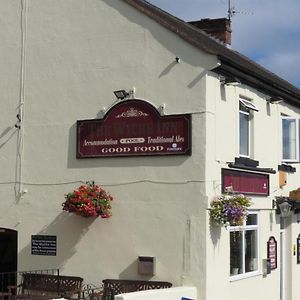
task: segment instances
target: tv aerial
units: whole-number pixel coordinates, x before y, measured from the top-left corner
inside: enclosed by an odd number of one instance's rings
[[[240,11],[236,11],[234,6],[231,5],[231,0],[228,0],[228,4],[227,19],[230,21],[232,17],[236,14],[252,15],[255,13],[252,12],[246,12]]]

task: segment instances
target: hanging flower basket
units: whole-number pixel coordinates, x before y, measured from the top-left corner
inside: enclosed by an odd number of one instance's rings
[[[65,195],[66,201],[62,204],[63,210],[72,213],[76,214],[83,217],[95,217],[108,218],[112,215],[111,211],[111,207],[110,202],[114,199],[106,191],[99,186],[93,184],[89,185],[82,185],[73,191]]]
[[[241,194],[235,194],[233,195],[222,195],[215,199],[211,203],[210,216],[213,222],[219,225],[227,227],[228,226],[241,226],[246,219],[248,214],[248,209],[251,205],[251,199]]]

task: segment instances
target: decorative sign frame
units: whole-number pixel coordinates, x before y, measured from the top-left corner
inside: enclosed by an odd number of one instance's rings
[[[267,256],[270,261],[271,266],[271,270],[273,270],[277,268],[277,242],[274,236],[271,236],[268,241],[267,244]]]
[[[118,103],[111,108],[102,119],[81,120],[77,121],[77,149],[76,154],[78,158],[116,157],[125,156],[143,156],[166,155],[191,155],[191,117],[189,114],[161,116],[156,108],[148,102],[137,99],[129,99]]]
[[[57,237],[52,235],[32,235],[31,238],[31,254],[34,255],[56,256],[57,248]]]

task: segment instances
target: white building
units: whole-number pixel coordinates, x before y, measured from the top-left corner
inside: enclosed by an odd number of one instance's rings
[[[1,271],[59,268],[62,274],[82,276],[86,282],[99,285],[104,278],[145,279],[171,281],[174,286],[193,285],[198,288],[199,300],[239,299],[290,300],[300,299],[298,252],[297,240],[300,230],[295,209],[287,218],[281,218],[272,204],[276,196],[289,196],[289,192],[299,187],[299,142],[300,90],[191,25],[176,18],[142,0],[1,0],[0,5],[2,13],[0,30],[1,42],[1,68],[0,72],[1,102],[0,161],[2,170],[0,177],[1,210],[0,227]],[[85,143],[92,149],[87,158],[79,158],[83,140],[77,140],[77,121],[107,118],[125,103],[131,109],[130,101],[150,110],[155,122],[166,117],[189,120],[178,141],[172,140],[173,150],[161,151],[164,135],[149,138],[142,132],[132,138],[144,138],[137,155],[119,156],[121,150],[107,150]],[[234,177],[234,189],[241,188],[239,181],[245,184],[252,200],[248,225],[242,228],[241,244],[231,242],[233,229],[213,226],[209,217],[210,202],[228,186],[226,179]],[[88,181],[94,181],[114,196],[111,219],[84,218],[62,211],[63,196]],[[55,255],[35,255],[31,239],[37,236],[56,237]],[[264,268],[270,238],[277,243],[277,265],[268,275]],[[155,275],[141,275],[138,271],[139,256],[154,257],[156,265]],[[132,90],[126,101],[116,99],[113,92],[120,89]],[[238,274],[233,274],[232,257],[239,255]],[[249,176],[253,176],[258,182],[249,187]],[[6,258],[5,253],[14,253],[9,246],[14,247],[17,254]],[[175,155],[182,142],[189,142]],[[113,157],[101,157],[106,150]],[[246,265],[251,252],[251,267]],[[142,155],[149,150],[153,155]]]

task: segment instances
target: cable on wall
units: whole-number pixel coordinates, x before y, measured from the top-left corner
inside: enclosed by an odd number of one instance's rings
[[[22,194],[23,187],[22,182],[23,169],[22,171],[23,163],[24,137],[24,127],[23,123],[25,115],[25,77],[26,55],[26,44],[27,22],[27,0],[21,0],[21,20],[20,24],[21,40],[21,52],[20,75],[20,80],[19,101],[18,114],[17,116],[19,121],[18,126],[17,148],[16,169],[15,175],[16,179],[15,184],[15,192],[16,200],[18,200]]]
[[[118,186],[135,184],[144,183],[163,184],[167,185],[180,184],[201,183],[207,182],[209,181],[201,180],[196,180],[190,179],[192,180],[172,181],[161,181],[148,179],[132,181],[122,182],[106,183],[100,180],[94,180],[93,178],[93,181],[98,182],[103,186]],[[82,181],[84,180],[77,180],[73,181],[46,183],[36,183],[21,181],[12,181],[0,182],[0,185],[18,184],[24,186],[22,185],[33,186],[58,186],[62,185],[79,184],[85,184],[89,181],[88,180]]]

